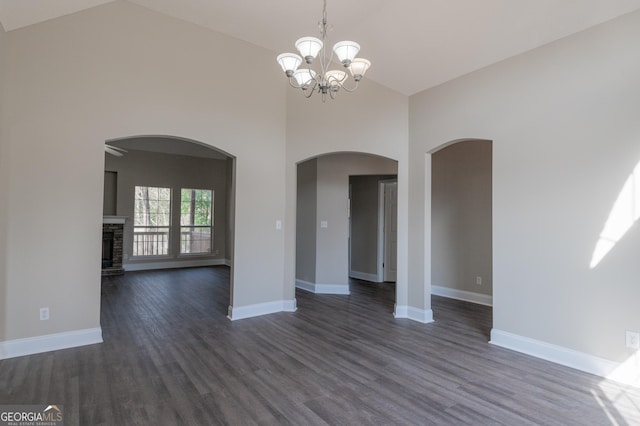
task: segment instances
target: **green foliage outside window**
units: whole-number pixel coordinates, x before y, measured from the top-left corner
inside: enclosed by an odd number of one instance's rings
[[[181,246],[180,250],[181,254],[196,254],[211,253],[212,249],[213,195],[213,191],[200,189],[187,189],[183,188],[181,191]]]
[[[212,222],[212,190],[190,189],[183,189],[181,191],[181,226],[211,226]]]

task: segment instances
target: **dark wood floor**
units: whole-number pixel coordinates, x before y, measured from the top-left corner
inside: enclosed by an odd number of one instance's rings
[[[197,425],[228,424],[242,425],[385,424],[454,425],[458,424],[551,425],[640,425],[640,391],[589,375],[487,344],[491,325],[491,308],[435,297],[432,303],[436,322],[428,325],[392,318],[394,291],[392,284],[374,284],[352,281],[350,296],[320,295],[297,291],[298,311],[231,322],[225,316],[229,298],[227,267],[129,273],[122,277],[104,277],[102,289],[102,325],[105,343],[0,361],[0,403],[63,404],[68,425],[190,424]]]

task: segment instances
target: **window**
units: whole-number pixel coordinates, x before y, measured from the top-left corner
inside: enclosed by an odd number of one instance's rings
[[[212,233],[213,191],[202,189],[182,189],[181,190],[181,235],[180,254],[210,253],[212,245]]]
[[[171,222],[171,192],[170,188],[165,188],[141,186],[135,186],[135,192],[133,250],[133,256],[161,256],[169,254],[169,237]]]

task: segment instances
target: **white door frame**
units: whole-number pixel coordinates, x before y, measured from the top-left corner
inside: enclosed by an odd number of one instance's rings
[[[397,184],[397,177],[392,179],[382,180],[379,181],[378,212],[378,222],[377,255],[377,282],[384,282],[384,250],[385,240],[384,236],[385,220],[385,185],[394,183]]]

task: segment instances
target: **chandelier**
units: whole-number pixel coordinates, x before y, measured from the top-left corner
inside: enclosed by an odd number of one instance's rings
[[[353,92],[372,63],[366,59],[356,57],[360,49],[359,44],[353,41],[340,41],[334,45],[329,57],[326,52],[326,42],[327,31],[331,29],[327,22],[326,1],[323,2],[323,17],[319,24],[321,39],[314,37],[302,37],[295,42],[295,46],[301,54],[285,53],[278,55],[277,60],[288,78],[291,86],[302,90],[303,94],[308,98],[315,93],[321,94],[324,102],[328,94],[333,100],[336,94],[342,89],[348,92]],[[347,83],[348,75],[346,71],[341,69],[328,69],[334,58],[334,54],[343,67],[349,71],[355,83]],[[319,70],[313,70],[311,66],[317,56],[319,64]],[[307,67],[299,68],[304,59]],[[347,87],[346,83],[352,87]]]

